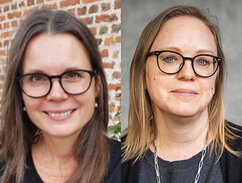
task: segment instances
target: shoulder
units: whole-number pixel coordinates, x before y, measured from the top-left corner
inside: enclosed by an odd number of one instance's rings
[[[241,172],[242,166],[242,159],[241,154],[240,154],[237,156],[225,149],[225,150],[222,155],[220,160],[222,173],[224,178],[225,182],[229,182],[238,183],[242,182],[242,176]],[[239,153],[241,153],[242,151],[242,127],[236,124],[226,121],[225,126],[225,132],[229,135],[235,138],[231,139],[233,140],[227,138],[226,142],[231,149],[238,152]]]
[[[135,161],[135,159],[130,159],[126,161],[124,161],[121,163],[122,183],[134,183],[138,182],[138,175],[139,171],[140,159],[139,159]],[[121,140],[121,141],[123,144],[126,139],[127,135],[124,135]],[[124,150],[123,148],[121,153],[123,153],[125,149]]]
[[[234,150],[238,151],[242,151],[242,126],[238,125],[228,121],[225,122],[226,126],[225,131],[227,131],[227,133],[235,137],[234,138],[233,140],[227,140],[229,146]]]
[[[115,182],[116,183],[120,183],[121,181],[121,144],[120,142],[115,140],[109,139],[110,149],[110,159],[108,169],[107,175],[105,179],[105,183],[111,183]]]

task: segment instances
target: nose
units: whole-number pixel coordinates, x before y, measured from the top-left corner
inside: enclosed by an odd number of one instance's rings
[[[183,80],[194,80],[196,76],[192,66],[192,59],[186,59],[182,68],[178,73],[177,75],[178,79]]]
[[[68,94],[64,91],[60,84],[60,82],[58,78],[54,78],[56,79],[52,79],[52,87],[48,95],[47,96],[47,100],[61,101],[66,99],[68,98]]]

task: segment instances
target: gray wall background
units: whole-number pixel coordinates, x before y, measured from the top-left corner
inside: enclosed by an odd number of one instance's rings
[[[217,24],[219,26],[221,33],[223,49],[227,60],[227,68],[225,82],[225,95],[226,119],[238,124],[242,125],[242,51],[242,1],[238,0],[165,0],[122,0],[122,77],[122,91],[121,89],[122,97],[121,103],[122,109],[122,130],[127,128],[129,101],[129,68],[141,33],[146,25],[162,11],[172,6],[179,5],[193,5],[208,12],[214,23],[216,21],[213,17],[214,15],[217,19]]]

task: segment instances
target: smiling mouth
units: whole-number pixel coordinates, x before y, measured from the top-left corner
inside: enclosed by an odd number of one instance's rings
[[[74,111],[75,110],[69,110],[71,111],[61,112],[45,112],[48,116],[50,118],[56,120],[64,120],[70,117],[71,115]]]
[[[67,111],[69,112],[57,113],[48,113],[50,116],[55,118],[62,117],[66,117],[70,115],[72,111]]]

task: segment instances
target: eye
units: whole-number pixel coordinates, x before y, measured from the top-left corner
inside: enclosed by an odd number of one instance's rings
[[[30,75],[28,81],[33,82],[42,82],[47,80],[47,78],[45,76],[41,75]]]
[[[199,59],[196,61],[198,65],[203,66],[204,66],[210,65],[210,62],[204,59]]]
[[[175,61],[175,58],[170,56],[171,57],[165,57],[163,60],[168,63],[171,63]]]
[[[80,77],[80,74],[75,72],[69,72],[71,73],[67,73],[67,77],[69,78],[73,78]]]
[[[73,81],[81,79],[83,76],[82,72],[73,71],[66,73],[63,77],[63,79],[71,81]]]

